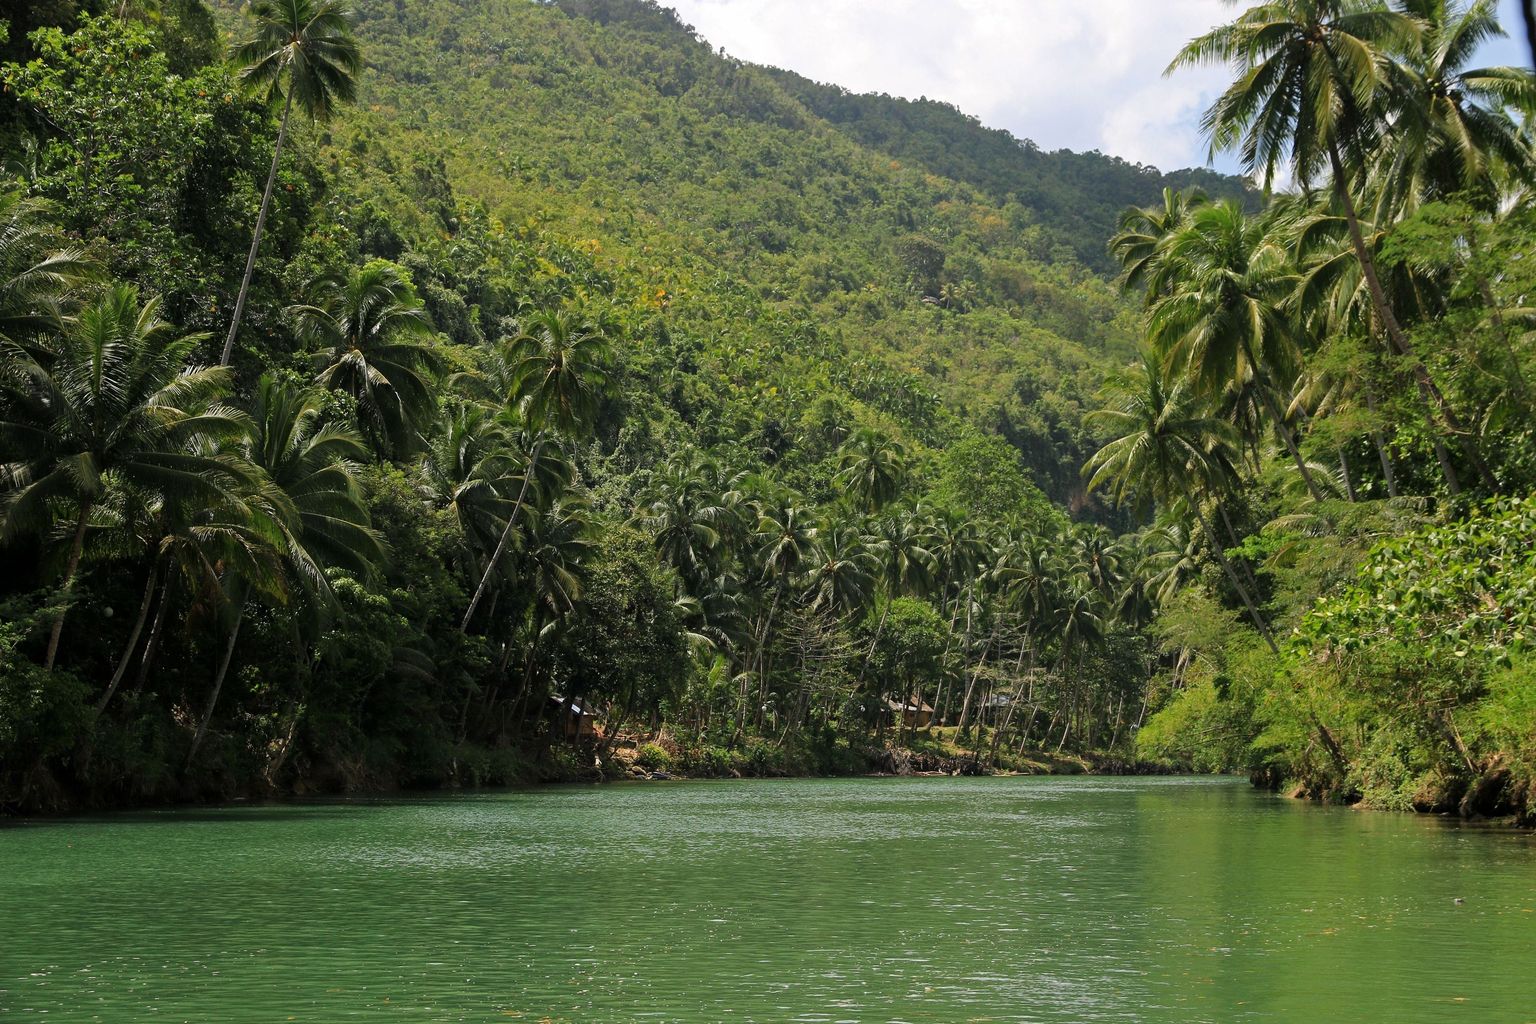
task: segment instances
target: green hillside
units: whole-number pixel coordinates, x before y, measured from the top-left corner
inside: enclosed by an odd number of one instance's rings
[[[834,125],[865,146],[974,187],[998,199],[1016,198],[1051,236],[1081,263],[1110,275],[1118,271],[1103,242],[1117,231],[1119,214],[1127,207],[1148,205],[1165,189],[1201,188],[1212,196],[1240,198],[1251,193],[1241,180],[1208,169],[1192,168],[1169,173],[1098,152],[1044,151],[1029,139],[1018,139],[1005,130],[988,127],[952,105],[927,99],[915,101],[881,94],[858,94],[834,85],[813,82],[790,71],[773,70],[779,83],[811,112]]]
[[[1133,347],[1124,304],[1100,275],[1112,222],[1127,202],[1151,202],[1168,180],[1108,157],[1052,154],[1041,160],[1027,147],[1012,146],[1011,166],[987,131],[962,139],[976,164],[941,168],[910,152],[953,127],[923,133],[907,126],[930,106],[885,100],[857,129],[830,119],[805,82],[723,57],[654,4],[639,3],[442,3],[360,5],[359,30],[370,65],[358,107],[333,129],[326,155],[344,188],[383,199],[389,217],[413,237],[454,231],[455,203],[477,203],[502,224],[595,245],[596,263],[629,285],[668,294],[668,326],[733,365],[703,365],[692,383],[713,393],[703,404],[732,407],[720,386],[730,376],[753,380],[766,396],[752,422],[731,421],[703,439],[711,445],[795,424],[827,389],[807,382],[830,376],[847,397],[908,420],[933,395],[964,421],[1004,434],[1023,451],[1040,484],[1059,501],[1072,497],[1087,446],[1079,420],[1106,367],[1121,364]],[[716,316],[719,307],[747,298],[773,312],[777,329]],[[874,132],[899,144],[888,150],[866,137],[874,121],[889,128]],[[815,337],[810,347],[784,336]],[[1026,187],[1002,189],[1016,175]]]

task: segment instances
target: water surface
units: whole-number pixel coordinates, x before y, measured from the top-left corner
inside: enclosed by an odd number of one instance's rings
[[[1536,1022],[1536,839],[1509,831],[1450,827],[1439,820],[1321,808],[1261,794],[1234,780],[1026,778],[681,783],[544,790],[454,797],[169,812],[0,828],[0,1019],[60,1021],[325,1022],[977,1022]]]

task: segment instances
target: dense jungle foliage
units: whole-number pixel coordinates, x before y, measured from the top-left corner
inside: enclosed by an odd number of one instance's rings
[[[0,44],[0,345],[0,807],[28,809],[265,792],[571,777],[633,735],[643,764],[706,773],[862,770],[885,743],[1010,767],[1037,749],[1238,770],[1373,804],[1493,810],[1519,806],[1536,764],[1536,688],[1523,658],[1533,444],[1528,401],[1531,214],[1530,73],[1465,66],[1494,25],[1488,4],[1287,2],[1256,8],[1185,53],[1256,66],[1210,114],[1211,134],[1268,182],[1282,165],[1301,188],[1267,199],[1209,171],[1165,175],[1096,154],[1044,153],[937,104],[855,96],[722,56],[656,4],[634,0],[255,1],[240,10],[192,1],[56,2],[12,19]],[[580,708],[601,712],[603,736],[566,743]],[[920,729],[925,702],[945,728]]]

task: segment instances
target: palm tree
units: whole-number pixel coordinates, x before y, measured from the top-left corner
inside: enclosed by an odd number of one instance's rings
[[[307,302],[287,309],[301,340],[320,350],[314,358],[319,371],[316,379],[323,387],[348,393],[356,403],[360,427],[375,449],[384,455],[399,455],[410,449],[432,402],[431,375],[441,366],[440,356],[426,343],[433,333],[426,313],[393,266],[379,261],[343,274],[327,274],[309,282]]]
[[[508,362],[511,369],[513,392],[512,397],[527,422],[543,428],[553,429],[575,440],[585,436],[594,424],[600,399],[606,395],[610,386],[607,369],[613,353],[612,342],[604,326],[574,310],[540,312],[531,315],[508,347]]]
[[[158,299],[141,300],[136,287],[117,284],[76,316],[59,339],[46,366],[11,347],[20,379],[0,381],[10,393],[0,407],[0,448],[22,456],[0,467],[0,542],[47,532],[65,506],[73,509],[74,526],[61,584],[61,607],[55,615],[43,667],[53,668],[92,513],[114,485],[128,486],[173,500],[198,500],[214,505],[229,498],[231,486],[242,481],[242,471],[233,462],[194,449],[195,441],[237,436],[245,427],[242,415],[216,402],[229,388],[228,370],[184,365],[203,338],[179,334],[159,316]]]
[[[807,594],[808,606],[812,612],[826,612],[836,616],[850,616],[861,612],[870,600],[872,589],[881,566],[866,537],[851,525],[839,524],[819,532],[808,568]]]
[[[62,306],[70,291],[91,276],[93,269],[80,250],[60,246],[60,238],[45,218],[48,206],[14,191],[0,191],[0,343],[11,343],[29,352],[40,353],[41,337],[60,328],[62,324]]]
[[[1323,499],[1287,423],[1285,408],[1292,398],[1286,393],[1283,405],[1275,397],[1277,382],[1294,379],[1300,354],[1292,323],[1284,307],[1295,291],[1296,277],[1285,249],[1268,238],[1263,222],[1247,216],[1237,202],[1225,201],[1199,207],[1164,242],[1158,274],[1168,288],[1148,308],[1147,335],[1157,349],[1211,394],[1226,389],[1256,389],[1315,501]]]
[[[1529,114],[1536,110],[1536,79],[1528,69],[1511,67],[1465,68],[1483,43],[1506,34],[1498,22],[1495,0],[1400,0],[1403,8],[1422,22],[1424,31],[1389,68],[1393,78],[1389,92],[1394,145],[1382,149],[1377,178],[1378,220],[1391,220],[1425,201],[1470,194],[1478,197],[1485,211],[1495,207],[1502,192],[1497,178],[1502,175],[1526,185],[1536,179],[1536,155],[1519,124],[1507,113],[1511,108]]]
[[[362,438],[353,431],[324,422],[324,394],[318,390],[283,383],[269,374],[260,379],[251,418],[251,431],[242,448],[245,460],[264,471],[267,481],[277,489],[272,496],[290,567],[307,588],[323,597],[329,589],[323,570],[338,567],[360,577],[369,575],[384,561],[385,551],[377,533],[373,528],[357,476],[368,455]]]
[[[1156,280],[1155,270],[1162,244],[1183,224],[1190,213],[1208,201],[1206,194],[1196,187],[1185,192],[1165,187],[1162,207],[1128,208],[1121,214],[1118,233],[1110,240],[1109,249],[1122,266],[1121,286],[1128,290],[1144,286],[1148,287],[1148,300],[1155,299],[1162,290]]]
[[[838,453],[838,473],[835,480],[867,511],[877,512],[899,495],[906,477],[905,449],[899,442],[869,428],[861,428],[843,444]]]
[[[508,429],[495,410],[476,403],[463,403],[445,415],[427,446],[421,465],[423,493],[434,506],[449,509],[470,552],[487,553],[493,549],[511,511],[511,494],[521,482],[520,462]]]
[[[384,559],[384,547],[374,529],[356,476],[368,453],[356,433],[324,423],[325,396],[322,391],[285,384],[268,374],[258,384],[248,435],[239,446],[241,458],[262,472],[258,485],[246,499],[247,518],[259,541],[263,524],[270,523],[270,537],[278,559],[257,558],[244,575],[229,567],[225,576],[240,575],[238,587],[242,592],[252,586],[281,598],[296,590],[309,595],[312,603],[323,608],[333,600],[326,569],[341,568],[357,576],[369,576]],[[248,601],[240,599],[205,710],[186,757],[190,764],[207,733],[229,668]],[[298,584],[296,588],[273,577],[281,575]],[[280,564],[280,573],[273,573],[271,562]]]
[[[786,496],[763,510],[755,532],[760,542],[757,550],[756,567],[773,586],[773,597],[757,631],[757,671],[759,683],[759,711],[765,694],[770,666],[768,656],[773,627],[778,610],[792,578],[812,554],[820,528],[812,514]],[[742,695],[744,706],[746,695],[745,690]]]
[[[275,185],[280,160],[295,102],[313,121],[327,120],[337,103],[353,100],[362,59],[351,33],[351,10],[339,0],[255,0],[249,11],[256,24],[254,34],[234,48],[233,57],[244,66],[240,76],[248,84],[266,90],[269,102],[282,95],[283,107],[276,143],[232,320],[219,365],[229,365],[246,302]]]
[[[722,540],[719,524],[729,513],[708,488],[706,473],[707,462],[691,452],[672,458],[665,466],[644,512],[636,514],[635,523],[651,534],[658,552],[678,570],[685,582],[694,585],[713,574]]]
[[[509,369],[512,391],[507,400],[518,410],[524,423],[539,432],[532,448],[519,493],[493,553],[462,620],[461,631],[466,631],[510,540],[512,531],[538,471],[540,457],[555,430],[574,440],[586,436],[592,428],[599,402],[611,387],[606,368],[612,352],[611,342],[602,325],[571,311],[534,313],[527,325],[509,344],[503,360]]]
[[[928,546],[931,542],[932,528],[925,509],[919,507],[883,517],[876,525],[876,537],[869,549],[879,563],[879,580],[885,591],[885,600],[858,678],[861,685],[884,632],[894,599],[900,595],[925,593],[932,587],[935,556]]]
[[[1461,437],[1471,459],[1490,487],[1494,483],[1455,411],[1412,348],[1383,287],[1371,246],[1367,245],[1351,183],[1386,130],[1393,81],[1388,53],[1410,47],[1424,30],[1421,22],[1405,13],[1353,0],[1268,0],[1245,11],[1238,19],[1190,42],[1170,64],[1168,73],[1189,65],[1224,63],[1242,70],[1238,78],[1205,113],[1202,123],[1215,153],[1237,148],[1244,168],[1271,186],[1279,166],[1287,163],[1297,181],[1308,187],[1325,166],[1330,170],[1332,190],[1346,217],[1350,240],[1364,278],[1374,315],[1392,350],[1407,361],[1424,398],[1431,403],[1449,432]]]
[[[1089,421],[1106,429],[1114,438],[1094,455],[1084,468],[1090,491],[1104,484],[1113,485],[1116,502],[1132,500],[1144,506],[1153,500],[1167,507],[1183,504],[1201,523],[1209,546],[1247,610],[1254,625],[1271,649],[1278,652],[1271,630],[1228,558],[1202,504],[1201,485],[1222,474],[1222,449],[1233,441],[1231,425],[1212,415],[1204,402],[1187,383],[1169,380],[1156,360],[1149,358],[1112,378],[1104,390],[1108,406],[1089,415]]]

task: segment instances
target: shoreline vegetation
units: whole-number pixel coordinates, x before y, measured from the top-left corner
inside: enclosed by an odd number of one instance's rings
[[[655,0],[126,0],[50,0],[0,21],[0,814],[55,812],[247,795],[486,784],[582,774],[626,740],[645,772],[837,774],[871,767],[1142,767],[1247,775],[1260,785],[1358,807],[1536,819],[1536,78],[1527,67],[1479,67],[1483,43],[1505,34],[1491,0],[1269,0],[1171,53],[1170,73],[1214,62],[1234,76],[1202,121],[1212,152],[1235,153],[1246,177],[1146,168],[1099,154],[1048,153],[939,103],[860,95],[727,58]]]

